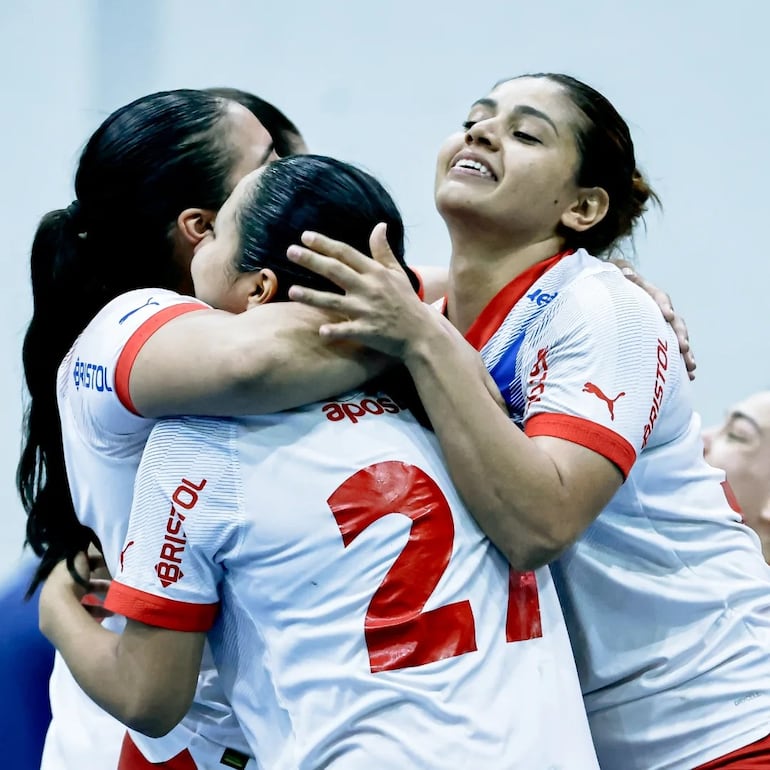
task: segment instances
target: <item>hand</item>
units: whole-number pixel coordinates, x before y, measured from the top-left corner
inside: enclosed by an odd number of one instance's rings
[[[375,227],[370,237],[372,259],[343,243],[312,232],[302,233],[303,246],[295,245],[288,248],[287,255],[290,260],[328,279],[345,291],[343,295],[296,286],[289,288],[290,299],[316,308],[333,312],[345,320],[323,324],[318,331],[327,340],[353,340],[403,361],[418,337],[436,326],[441,317],[435,310],[420,301],[386,241],[386,226],[381,223]]]
[[[112,614],[102,608],[98,595],[106,593],[110,581],[93,575],[98,575],[104,564],[101,554],[90,557],[81,551],[73,561],[73,568],[81,579],[76,582],[65,559],[58,563],[49,575],[42,587],[39,600],[39,623],[41,632],[53,642],[61,613],[86,612],[97,620]],[[87,597],[94,597],[91,602]]]
[[[640,275],[636,271],[631,264],[624,260],[612,259],[613,264],[620,268],[625,277],[648,293],[658,305],[664,318],[672,327],[677,337],[680,352],[683,357],[687,372],[690,380],[694,380],[695,376],[696,362],[690,345],[688,331],[684,319],[675,312],[670,296],[665,292],[647,281]]]

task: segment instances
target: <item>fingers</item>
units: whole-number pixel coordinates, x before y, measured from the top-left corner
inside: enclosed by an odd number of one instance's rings
[[[80,552],[75,557],[69,556],[66,559],[66,567],[73,581],[82,588],[88,590],[89,586],[88,578],[90,574],[88,563],[88,559],[84,553]]]
[[[373,259],[381,265],[389,269],[395,269],[403,272],[403,269],[393,253],[387,238],[387,225],[384,223],[378,223],[371,233],[369,241],[370,249]]]
[[[294,285],[289,288],[288,295],[291,300],[319,309],[333,312],[345,317],[349,317],[352,311],[350,299],[347,296],[308,288]]]
[[[303,267],[327,279],[346,291],[355,290],[360,286],[361,278],[358,272],[346,264],[333,257],[328,257],[302,246],[292,245],[287,251],[287,257],[290,261]],[[369,259],[365,258],[370,263]]]
[[[368,257],[347,244],[327,237],[313,231],[304,231],[301,237],[301,241],[307,249],[320,255],[331,258],[335,261],[350,268],[356,272],[360,272],[372,263]]]

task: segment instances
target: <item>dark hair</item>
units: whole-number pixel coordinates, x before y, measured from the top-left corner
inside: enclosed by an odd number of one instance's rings
[[[289,261],[285,255],[288,247],[299,242],[303,230],[314,230],[345,243],[370,257],[369,236],[379,222],[386,222],[388,243],[394,255],[406,272],[415,291],[419,289],[419,279],[404,261],[404,226],[396,204],[380,182],[363,170],[330,157],[306,154],[285,158],[268,164],[250,191],[246,193],[236,216],[240,237],[240,258],[236,268],[241,272],[251,272],[267,266],[276,273],[279,285],[274,301],[285,301],[291,284],[338,292],[338,287],[316,274]],[[386,392],[404,408],[408,408],[420,423],[431,429],[430,422],[408,369],[402,365],[395,365],[367,383],[363,387],[367,393]]]
[[[218,210],[235,184],[231,173],[241,157],[228,138],[227,101],[196,90],[176,90],[147,95],[113,112],[95,132],[81,154],[75,180],[76,201],[68,207],[45,214],[36,230],[31,253],[33,313],[23,344],[24,373],[30,397],[25,416],[23,447],[17,471],[17,487],[27,514],[27,541],[41,560],[30,591],[61,559],[71,557],[94,540],[93,533],[77,521],[67,484],[56,395],[57,368],[81,331],[106,303],[128,290],[145,287],[180,289],[186,279],[184,266],[174,264],[172,230],[179,213],[190,206]],[[130,227],[130,238],[118,231]]]
[[[306,149],[305,140],[297,127],[285,114],[272,104],[249,92],[234,88],[222,87],[213,87],[204,90],[210,93],[239,103],[251,112],[262,124],[271,136],[276,154],[281,157],[304,153]]]
[[[289,287],[293,284],[338,291],[337,287],[312,272],[289,261],[285,254],[290,245],[299,243],[303,230],[316,230],[331,238],[342,241],[370,256],[369,237],[376,224],[384,221],[387,225],[387,238],[394,255],[407,270],[413,285],[417,285],[416,277],[404,264],[404,228],[400,214],[391,196],[373,176],[351,165],[329,157],[308,154],[288,157],[269,164],[261,173],[250,191],[246,192],[237,216],[240,230],[240,260],[236,270],[248,273],[267,266],[276,273],[279,285],[275,300],[286,300]]]
[[[577,121],[573,128],[580,159],[576,177],[577,185],[584,187],[602,187],[609,195],[609,207],[606,215],[600,222],[587,230],[579,232],[563,227],[561,233],[565,240],[565,247],[573,249],[582,248],[597,256],[608,252],[623,238],[630,235],[636,222],[646,210],[649,199],[659,205],[659,199],[636,165],[634,147],[628,126],[609,100],[592,87],[566,74],[554,73],[538,73],[518,76],[522,78],[545,78],[561,86],[585,119]]]

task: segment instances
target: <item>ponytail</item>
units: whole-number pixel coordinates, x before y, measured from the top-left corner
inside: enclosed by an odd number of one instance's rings
[[[81,155],[75,177],[76,200],[66,208],[50,212],[42,220],[35,235],[31,255],[33,314],[23,344],[23,367],[30,398],[25,417],[24,443],[17,471],[17,487],[28,516],[27,542],[42,560],[32,582],[32,591],[60,559],[72,558],[96,539],[92,531],[78,523],[68,487],[56,393],[58,367],[80,333],[107,302],[128,291],[146,286],[179,290],[190,277],[183,265],[175,260],[172,235],[179,212],[191,207],[218,210],[231,191],[234,171],[243,160],[243,150],[231,138],[230,104],[222,98],[198,91],[185,89],[145,95],[110,114],[90,138]],[[116,218],[125,212],[136,224],[129,238],[116,238]]]
[[[93,532],[78,522],[69,491],[64,461],[61,426],[57,405],[57,373],[60,363],[88,320],[67,302],[71,289],[77,284],[77,294],[94,291],[93,279],[75,266],[88,264],[77,203],[65,209],[52,211],[42,219],[34,238],[31,255],[31,276],[33,295],[33,316],[25,335],[23,346],[23,369],[30,397],[24,420],[24,442],[17,470],[17,487],[27,516],[26,541],[41,559],[28,592],[28,597],[61,559],[73,558],[95,540]]]

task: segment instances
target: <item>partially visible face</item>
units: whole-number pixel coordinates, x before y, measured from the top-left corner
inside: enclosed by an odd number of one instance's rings
[[[196,246],[191,264],[191,273],[196,296],[213,307],[235,313],[244,312],[252,286],[249,273],[241,273],[236,269],[241,247],[237,217],[244,199],[258,181],[264,169],[259,168],[242,179],[225,202],[217,215],[213,228]]]
[[[273,139],[261,122],[247,109],[237,102],[228,102],[227,113],[230,125],[229,130],[229,140],[234,143],[239,150],[240,158],[232,173],[231,182],[234,186],[245,176],[256,169],[277,158],[274,148]]]
[[[228,117],[227,136],[228,140],[235,145],[238,151],[238,159],[231,173],[230,182],[233,188],[248,174],[277,158],[273,145],[273,139],[259,120],[247,109],[238,103],[229,101],[226,112]],[[180,282],[176,288],[180,293],[187,294],[192,293],[192,285],[190,277],[192,253],[190,244],[186,240],[178,241],[172,258],[180,270]]]
[[[454,216],[476,216],[502,227],[531,233],[531,238],[548,237],[555,233],[563,210],[575,199],[578,190],[575,181],[579,158],[573,130],[581,115],[561,86],[546,78],[519,78],[501,84],[470,108],[463,130],[449,137],[440,150],[437,166],[435,193],[437,208],[449,223]]]
[[[721,425],[704,430],[703,434],[705,459],[713,466],[723,469],[741,507],[748,525],[754,526],[757,522],[764,521],[765,527],[770,521],[770,391],[763,391],[752,395],[732,407]]]

